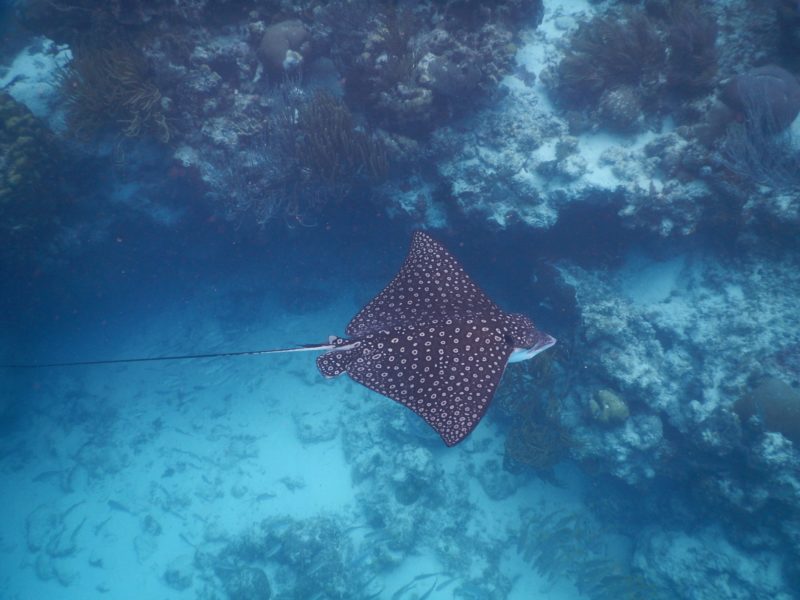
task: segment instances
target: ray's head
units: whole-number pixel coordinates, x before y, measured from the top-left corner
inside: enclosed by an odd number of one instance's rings
[[[536,328],[530,318],[521,314],[510,314],[508,318],[506,333],[510,343],[514,348],[513,352],[509,358],[509,362],[518,362],[532,358],[555,344],[557,339]]]

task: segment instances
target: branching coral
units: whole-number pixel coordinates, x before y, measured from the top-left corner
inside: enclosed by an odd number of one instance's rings
[[[608,16],[598,17],[580,26],[572,38],[572,42],[557,69],[556,79],[552,82],[552,90],[566,106],[576,108],[595,103],[605,90],[625,85],[640,86],[650,86],[656,84],[660,73],[666,62],[666,47],[653,24],[644,14],[636,12],[621,20]]]
[[[298,107],[287,128],[295,130],[293,151],[297,164],[307,177],[316,178],[329,185],[343,185],[361,177],[372,178],[382,178],[386,174],[388,166],[385,145],[372,135],[356,126],[351,112],[342,102],[329,93],[318,91]]]
[[[567,431],[560,423],[561,404],[557,392],[552,392],[544,398],[539,398],[531,391],[545,387],[542,383],[552,376],[553,359],[543,356],[534,361],[530,361],[509,372],[498,393],[497,402],[502,410],[512,418],[514,423],[506,438],[505,449],[505,467],[511,469],[524,466],[545,473],[565,457],[572,441]]]
[[[667,82],[672,90],[681,94],[690,96],[710,88],[717,70],[717,59],[716,44],[717,26],[712,19],[698,11],[693,5],[686,3],[679,3],[672,12],[668,24],[666,37],[669,48]]]
[[[251,152],[252,160],[231,169],[226,176],[232,183],[225,201],[229,218],[240,223],[252,223],[260,226],[277,217],[284,217],[289,224],[312,225],[323,210],[334,199],[340,200],[352,194],[356,188],[366,187],[383,179],[389,170],[388,148],[381,138],[358,126],[352,114],[343,102],[329,93],[322,91],[309,95],[294,86],[287,86],[281,95],[283,106],[269,122],[265,142]]]
[[[611,14],[602,15],[580,25],[572,37],[569,46],[557,67],[543,72],[543,79],[559,103],[571,110],[593,110],[600,107],[600,119],[612,128],[627,129],[636,124],[635,120],[613,118],[618,111],[609,110],[609,99],[623,92],[627,94],[626,107],[656,114],[670,99],[695,96],[712,88],[717,65],[715,22],[701,12],[691,0],[676,0],[660,15],[649,14],[641,10],[630,9],[621,17]]]
[[[169,141],[171,133],[166,114],[169,103],[150,78],[146,60],[136,48],[127,42],[107,40],[103,42],[77,44],[73,49],[73,59],[65,66],[61,76],[60,88],[66,101],[67,123],[71,132],[78,137],[86,138],[106,129],[118,129],[124,136],[131,137],[151,135],[165,143]]]
[[[800,151],[787,134],[768,135],[758,128],[753,128],[741,123],[732,123],[728,128],[720,146],[720,158],[722,165],[750,186],[766,186],[771,189],[788,193],[787,197],[797,197],[800,181]]]
[[[792,80],[796,90],[783,86],[777,87],[761,81],[760,73],[771,76],[766,81],[774,83],[780,80],[772,74],[775,70],[782,71],[774,67],[762,67],[733,79],[723,92],[723,98],[744,117],[742,122],[735,121],[729,124],[719,146],[719,157],[722,165],[750,186],[765,186],[784,194],[796,203],[800,197],[800,147],[790,131],[785,131],[787,125],[796,117],[800,100],[800,86]]]
[[[569,438],[559,424],[547,421],[539,422],[534,418],[528,418],[513,427],[506,440],[505,448],[506,454],[506,464],[510,458],[516,465],[524,465],[540,472],[549,470],[564,458],[569,444]]]
[[[538,573],[552,582],[564,578],[571,580],[582,595],[592,600],[665,600],[674,596],[657,587],[640,573],[612,558],[602,538],[604,532],[592,519],[585,515],[563,511],[555,511],[551,513],[529,512],[524,515],[525,523],[519,537],[518,550],[525,560],[531,563]]]

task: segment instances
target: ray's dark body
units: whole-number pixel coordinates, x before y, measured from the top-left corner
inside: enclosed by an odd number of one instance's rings
[[[333,350],[317,358],[318,369],[327,377],[335,377],[345,372],[357,382],[406,406],[421,417],[451,446],[463,440],[476,426],[485,413],[510,358],[515,351],[527,352],[532,356],[552,345],[556,340],[537,330],[531,320],[524,315],[505,313],[473,282],[455,258],[438,242],[424,232],[415,232],[406,260],[393,280],[351,320],[346,329],[347,338],[335,338]]]

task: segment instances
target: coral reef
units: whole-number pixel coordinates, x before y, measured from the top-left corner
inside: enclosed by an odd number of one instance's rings
[[[350,217],[370,199],[381,203],[370,214],[400,215],[406,224],[504,228],[532,245],[521,247],[527,265],[532,256],[557,261],[562,279],[576,290],[570,308],[541,306],[559,316],[575,308],[559,348],[507,373],[490,417],[506,439],[499,448],[491,427],[468,439],[454,467],[440,458],[438,440],[398,406],[369,404],[357,393],[346,394],[360,418],[340,422],[338,408],[328,414],[290,410],[297,439],[312,449],[340,441],[351,470],[357,514],[349,517],[272,518],[235,539],[210,532],[193,559],[181,555],[158,573],[176,591],[203,587],[209,597],[385,597],[378,577],[424,546],[448,574],[409,581],[394,596],[430,595],[444,588],[471,597],[504,597],[515,583],[499,565],[509,537],[496,533],[491,517],[468,509],[487,499],[510,504],[530,482],[532,470],[553,477],[554,466],[569,456],[591,474],[595,502],[614,503],[604,494],[617,485],[637,501],[615,509],[617,523],[663,522],[629,539],[635,565],[615,561],[600,548],[598,527],[566,514],[525,516],[518,549],[541,575],[569,578],[589,598],[658,597],[660,587],[680,596],[784,598],[778,552],[795,566],[800,555],[800,337],[797,335],[798,257],[773,252],[760,239],[791,247],[799,224],[796,58],[782,50],[796,42],[795,4],[652,1],[548,4],[542,29],[540,1],[431,0],[424,2],[29,1],[19,8],[30,27],[71,45],[61,89],[73,134],[94,141],[110,130],[130,143],[129,162],[148,165],[208,204],[191,203],[214,228],[221,214],[237,226],[239,235],[278,219],[294,226],[325,222],[327,211],[347,207]],[[49,133],[9,95],[0,95],[0,214],[3,234],[15,251],[23,245],[57,247],[59,149]],[[35,509],[27,522],[28,543],[38,577],[70,584],[77,575],[65,559],[75,554],[80,520],[64,507]],[[63,492],[74,492],[81,476],[93,484],[125,469],[133,457],[94,439],[69,456],[75,466],[54,481]],[[194,500],[179,484],[154,486],[148,501],[165,513],[180,512]],[[253,459],[259,452],[255,437],[230,440],[217,466]],[[153,555],[163,526],[145,517],[134,551],[141,562]],[[290,312],[317,309],[321,300],[314,285],[284,301]],[[77,245],[109,228],[93,217],[69,232]],[[195,497],[216,499],[225,492],[211,476],[197,486]],[[626,245],[644,239],[657,256],[637,261]],[[711,513],[727,532],[694,528]],[[65,412],[84,421],[88,407],[66,401]],[[662,244],[655,237],[693,236],[691,245]],[[280,483],[294,494],[305,482],[285,477]],[[246,498],[249,484],[236,483],[230,497]],[[172,478],[186,463],[170,463],[163,477]],[[586,244],[580,222],[601,242]],[[147,204],[137,187],[128,196]]]
[[[724,597],[733,600],[760,599],[790,600],[791,596],[785,590],[785,582],[780,574],[780,559],[772,552],[759,552],[755,557],[750,553],[745,553],[731,544],[721,533],[710,527],[701,531],[692,533],[677,531],[653,531],[644,538],[642,545],[637,551],[635,559],[636,566],[647,571],[653,579],[672,591],[670,595],[708,600]]]
[[[716,143],[718,171],[713,183],[728,200],[739,205],[743,220],[750,223],[766,223],[792,226],[800,223],[800,180],[797,170],[800,165],[800,139],[790,125],[795,120],[800,109],[800,85],[790,73],[774,67],[763,67],[734,78],[723,90],[723,97],[735,111],[739,111],[740,118],[731,121]]]
[[[701,143],[698,125],[705,119],[717,73],[744,78],[759,58],[750,48],[766,42],[767,27],[785,7],[765,6],[749,12],[741,6],[700,5],[690,0],[619,6],[600,4],[582,12],[570,7],[543,8],[541,2],[509,0],[488,5],[466,0],[415,4],[337,0],[325,3],[228,3],[214,12],[207,2],[111,2],[99,7],[83,0],[26,3],[19,11],[29,27],[73,46],[76,67],[93,57],[110,67],[127,64],[139,83],[131,85],[106,74],[98,80],[129,99],[107,104],[77,101],[82,87],[87,98],[99,86],[76,86],[69,113],[74,128],[89,135],[110,125],[127,134],[171,140],[178,178],[206,197],[208,209],[246,229],[282,217],[291,225],[318,223],[329,199],[340,195],[338,183],[325,190],[331,169],[348,169],[352,162],[338,167],[311,165],[311,193],[288,190],[286,172],[305,167],[282,156],[269,130],[295,102],[282,98],[281,88],[295,87],[304,98],[316,98],[316,88],[343,100],[338,115],[351,114],[355,138],[382,140],[393,168],[390,177],[363,178],[355,187],[382,204],[390,215],[404,215],[423,225],[444,225],[457,211],[504,228],[518,224],[539,228],[551,228],[566,205],[584,203],[616,205],[626,225],[667,236],[689,235],[724,211],[725,226],[749,227],[765,221],[793,225],[800,214],[791,181],[757,189],[795,168],[784,144],[754,137],[746,124],[730,123],[730,134],[720,142],[727,126]],[[591,133],[605,130],[638,137],[616,140]],[[740,32],[718,45],[718,27]],[[134,55],[112,61],[112,55],[127,52],[126,45],[136,47]],[[542,92],[548,92],[563,111],[554,111]],[[775,38],[773,62],[781,64]],[[280,199],[308,197],[307,203]],[[547,27],[534,29],[545,15]]]
[[[540,2],[501,2],[480,7],[470,2],[447,2],[440,16],[435,6],[423,4],[414,9],[388,2],[333,2],[327,10],[324,19],[331,32],[331,39],[338,41],[332,46],[331,54],[345,80],[348,101],[364,107],[381,126],[412,136],[424,135],[455,114],[471,105],[463,100],[470,97],[472,103],[495,88],[501,76],[510,69],[515,48],[511,42],[516,30],[523,22],[535,23],[542,9]]]
[[[640,270],[632,263],[598,277],[573,267],[561,271],[575,287],[582,317],[581,342],[573,351],[585,358],[592,356],[593,375],[624,395],[631,414],[621,426],[613,428],[587,426],[586,409],[578,394],[566,396],[561,413],[574,441],[571,456],[642,489],[645,482],[664,480],[691,490],[694,512],[704,506],[741,538],[768,539],[773,547],[785,543],[794,557],[800,550],[788,524],[796,518],[800,496],[800,483],[794,473],[800,457],[791,438],[796,438],[797,391],[783,382],[797,380],[796,349],[794,294],[800,286],[797,256],[779,256],[764,248],[750,247],[747,255],[723,261],[718,255],[712,260],[690,255],[655,262]],[[774,522],[769,516],[777,507],[787,515],[785,523]],[[752,579],[740,586],[757,585]]]
[[[794,67],[800,66],[797,58],[800,51],[800,8],[797,3],[790,0],[777,0],[772,4],[775,4],[775,8],[777,27],[779,34],[779,49],[781,53],[787,60],[792,62]]]
[[[691,97],[709,91],[717,73],[718,53],[716,47],[718,28],[714,18],[698,9],[699,3],[683,0],[671,2],[667,15],[667,22],[665,36],[668,50],[666,78],[668,89],[672,92],[684,97]]]
[[[214,556],[204,556],[201,562],[219,578],[230,597],[253,598],[269,598],[274,588],[277,597],[313,597],[317,595],[335,599],[359,597],[376,592],[368,586],[374,585],[374,574],[369,564],[370,556],[360,557],[359,550],[345,533],[343,523],[333,517],[322,516],[313,519],[271,518],[263,521],[229,542]],[[278,573],[271,585],[265,571],[269,567]],[[361,568],[352,568],[362,560]],[[260,595],[251,595],[257,591]],[[365,548],[360,551],[370,552]]]

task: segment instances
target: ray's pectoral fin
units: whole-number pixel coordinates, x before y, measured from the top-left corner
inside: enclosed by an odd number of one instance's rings
[[[316,362],[318,368],[322,375],[328,378],[333,378],[338,376],[347,371],[348,366],[357,358],[360,342],[331,336],[328,343],[334,347],[324,354],[317,357]]]

